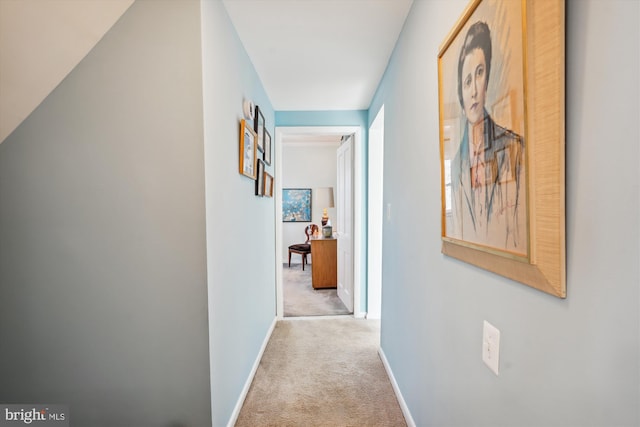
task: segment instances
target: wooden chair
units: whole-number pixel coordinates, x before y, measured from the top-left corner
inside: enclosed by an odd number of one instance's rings
[[[311,224],[305,227],[305,231],[306,239],[305,243],[299,244],[290,245],[288,248],[289,252],[289,269],[291,265],[291,259],[292,253],[300,254],[302,257],[302,267],[303,272],[307,263],[307,255],[311,253],[311,247],[309,242],[310,236],[316,233],[319,229],[316,224]]]

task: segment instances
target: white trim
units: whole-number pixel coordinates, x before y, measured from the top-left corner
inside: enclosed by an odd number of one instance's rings
[[[362,246],[361,242],[364,222],[362,218],[362,207],[363,181],[362,177],[363,165],[363,145],[362,130],[360,126],[318,126],[284,127],[280,126],[275,128],[275,195],[276,260],[276,296],[277,300],[276,313],[278,319],[284,319],[282,272],[283,261],[282,256],[282,155],[283,138],[290,135],[306,135],[315,134],[338,135],[354,135],[354,215],[354,231],[353,235],[354,247],[354,293],[353,291],[355,317],[359,318],[364,317],[360,302],[361,293],[366,285],[362,280],[361,274],[362,262]]]
[[[282,218],[282,148],[283,144],[282,132],[279,127],[275,127],[275,149],[274,153],[275,171],[274,183],[275,219],[275,253],[276,289],[276,317],[280,320],[284,319],[283,284],[283,259],[282,255],[283,239],[282,235],[283,231]]]
[[[391,383],[395,394],[404,416],[406,422],[408,427],[416,427],[415,421],[414,421],[407,405],[403,397],[384,352],[381,347],[378,350],[378,352]]]
[[[336,315],[327,315],[317,316],[319,315],[311,316],[286,317],[282,320],[287,321],[311,320],[317,321],[315,320],[320,321],[332,319],[353,318],[355,317],[350,314],[338,314]]]
[[[353,147],[355,156],[354,161],[354,199],[355,203],[353,204],[354,212],[353,246],[354,248],[354,296],[353,313],[361,313],[361,294],[367,284],[362,282],[361,274],[362,262],[362,253],[363,249],[361,244],[364,221],[362,216],[363,208],[363,196],[364,184],[362,179],[362,175],[364,170],[363,157],[364,150],[363,147],[362,132],[360,127],[356,127],[354,134],[354,145]]]
[[[254,378],[267,345],[270,339],[278,319],[275,317],[268,331],[249,375],[246,381],[243,389],[239,397],[235,407],[228,422],[227,427],[233,427],[237,421],[239,415]]]
[[[294,142],[288,142],[284,141],[282,146],[293,147],[338,147],[342,144],[340,142],[316,141]]]
[[[367,171],[368,177],[368,200],[367,245],[367,317],[371,319],[381,319],[382,293],[382,252],[383,240],[382,236],[384,219],[383,208],[384,199],[383,195],[384,159],[384,105],[382,105],[375,117],[369,129],[368,140],[368,167]]]

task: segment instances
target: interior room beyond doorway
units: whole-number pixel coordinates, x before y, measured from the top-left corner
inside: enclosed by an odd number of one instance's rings
[[[305,127],[303,128],[276,128],[276,174],[281,178],[276,180],[276,224],[277,300],[278,317],[292,316],[323,315],[315,312],[306,313],[291,307],[286,298],[287,295],[293,295],[290,288],[287,292],[285,287],[293,281],[301,282],[310,280],[314,261],[312,256],[308,257],[309,265],[302,270],[303,257],[296,254],[292,255],[291,268],[288,267],[289,245],[305,242],[306,237],[304,231],[305,227],[310,224],[321,226],[323,210],[326,208],[331,223],[335,227],[337,219],[337,209],[333,207],[323,207],[320,203],[316,203],[316,195],[319,189],[330,187],[337,193],[336,152],[344,135],[354,135],[357,130],[359,140],[360,129],[355,127]],[[283,221],[283,189],[311,189],[311,217],[309,222]],[[327,294],[335,293],[336,289],[309,289],[312,294],[319,296],[327,302]],[[331,303],[332,309],[322,314],[331,315],[344,313],[344,309]],[[357,302],[354,291],[351,303]],[[354,313],[349,310],[345,313]]]

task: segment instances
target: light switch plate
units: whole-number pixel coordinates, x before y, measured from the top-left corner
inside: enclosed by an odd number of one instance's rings
[[[500,335],[500,331],[487,321],[484,321],[483,332],[482,357],[485,364],[497,375],[499,375],[499,357]]]

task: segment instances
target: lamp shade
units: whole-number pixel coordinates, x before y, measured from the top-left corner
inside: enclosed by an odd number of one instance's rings
[[[316,192],[316,205],[321,208],[325,209],[326,208],[331,208],[335,207],[334,204],[334,196],[333,187],[323,187],[321,188],[317,188],[315,194]]]

